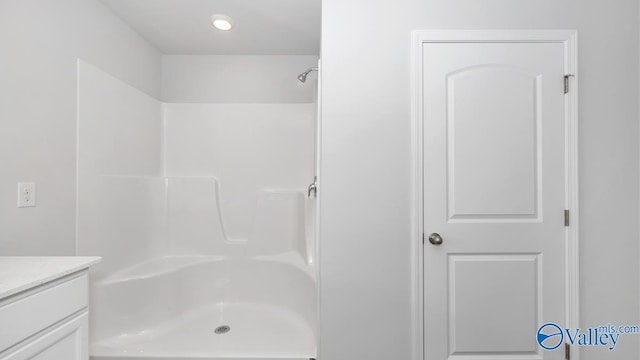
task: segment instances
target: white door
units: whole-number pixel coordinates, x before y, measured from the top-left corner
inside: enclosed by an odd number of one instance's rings
[[[565,323],[565,229],[564,225],[565,177],[564,47],[562,43],[490,42],[463,43],[424,43],[422,48],[423,138],[423,228],[425,233],[424,258],[424,353],[427,360],[463,359],[468,360],[563,359],[564,351],[545,351],[535,342],[538,326],[547,322]],[[427,238],[432,232],[435,244]]]

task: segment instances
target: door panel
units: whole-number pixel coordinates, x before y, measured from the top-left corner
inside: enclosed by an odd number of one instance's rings
[[[540,320],[540,302],[541,286],[538,274],[539,254],[464,254],[462,255],[449,255],[448,263],[449,275],[448,279],[450,310],[449,308],[450,353],[457,354],[478,352],[523,353],[535,353],[536,345],[532,338],[532,329],[536,329]],[[482,304],[482,311],[478,311],[478,304]]]
[[[524,73],[513,67],[497,66],[482,66],[464,70],[447,76],[448,164],[449,175],[448,179],[449,195],[448,202],[450,218],[460,219],[536,218],[538,201],[537,194],[537,132],[539,128],[539,101],[538,92],[541,80],[539,76]]]
[[[545,322],[564,323],[565,248],[563,216],[565,197],[564,46],[560,43],[423,43],[423,77],[423,227],[426,234],[439,233],[443,239],[442,245],[424,244],[424,330],[425,358],[429,360],[462,359],[468,360],[562,359],[562,352],[547,352],[539,348],[536,341],[537,327]]]

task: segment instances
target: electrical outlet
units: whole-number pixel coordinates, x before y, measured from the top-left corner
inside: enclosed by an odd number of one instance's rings
[[[36,190],[35,183],[31,182],[27,183],[18,183],[18,202],[17,206],[20,208],[25,207],[34,207],[36,203]]]

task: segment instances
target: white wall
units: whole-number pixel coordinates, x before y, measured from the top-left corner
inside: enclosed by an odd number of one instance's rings
[[[76,84],[77,58],[82,58],[107,70],[153,96],[160,96],[160,53],[96,0],[0,0],[0,44],[3,54],[0,58],[0,160],[0,254],[25,255],[72,255],[75,251],[76,153]],[[16,209],[16,184],[20,181],[35,181],[37,185],[37,208]]]
[[[297,81],[297,75],[311,67],[317,66],[317,56],[233,55],[163,55],[162,60],[162,100],[168,102],[197,103],[313,103],[315,94],[315,73],[310,75],[306,84]]]
[[[463,28],[574,28],[579,30],[580,109],[581,325],[638,324],[638,237],[638,165],[638,2],[634,0],[607,2],[592,0],[542,1],[400,0],[323,0],[322,49],[323,68],[322,81],[322,157],[320,187],[321,213],[321,331],[320,357],[324,360],[353,359],[409,359],[411,355],[412,306],[411,279],[412,240],[410,236],[411,222],[410,93],[410,31],[416,29]],[[597,348],[581,348],[583,360],[638,358],[638,335],[627,335],[613,352]]]

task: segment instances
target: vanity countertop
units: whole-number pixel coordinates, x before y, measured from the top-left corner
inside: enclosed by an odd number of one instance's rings
[[[0,300],[10,296],[37,286],[87,268],[101,261],[101,257],[63,256],[45,256],[41,257],[21,256],[0,256]]]

